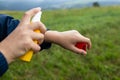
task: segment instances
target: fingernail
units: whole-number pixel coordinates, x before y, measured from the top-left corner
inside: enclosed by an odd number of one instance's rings
[[[39,7],[37,7],[35,8],[41,11],[41,8]]]
[[[40,9],[41,11],[41,7],[37,7]]]
[[[84,52],[83,55],[86,56],[87,54],[87,52]]]

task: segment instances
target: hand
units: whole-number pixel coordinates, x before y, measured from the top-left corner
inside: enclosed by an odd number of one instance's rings
[[[1,42],[0,43],[0,50],[3,54],[7,60],[8,63],[11,63],[16,58],[21,56],[25,54],[24,53],[31,49],[34,51],[38,51],[40,50],[40,46],[37,44],[35,44],[33,40],[43,41],[44,40],[44,36],[43,34],[45,33],[46,29],[43,23],[39,22],[36,22],[31,24],[30,21],[31,17],[35,15],[36,13],[40,11],[40,8],[36,8],[32,9],[26,12],[23,17],[20,23],[14,31],[6,38]],[[41,32],[42,33],[37,33],[33,31],[36,30],[37,30],[38,28]]]
[[[83,36],[77,31],[75,30],[72,30],[68,31],[61,32],[53,31],[47,31],[45,34],[45,40],[48,41],[52,42],[61,46],[64,48],[76,53],[81,54],[81,53],[85,55],[87,52],[83,50],[76,47],[75,48],[75,44],[79,42],[83,42],[87,43],[87,47],[89,50],[91,46],[91,42],[90,39]]]

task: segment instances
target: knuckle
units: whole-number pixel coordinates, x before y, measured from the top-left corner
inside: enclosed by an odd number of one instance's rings
[[[30,31],[24,30],[22,28],[20,32],[22,38],[23,37],[29,37],[30,35]]]
[[[41,47],[39,47],[39,50],[41,50]]]
[[[38,52],[40,50],[40,46],[36,45],[34,45],[32,49],[36,52]]]
[[[44,39],[44,35],[42,33],[41,35],[41,39]]]
[[[76,30],[71,30],[75,33],[80,33]]]
[[[36,24],[40,30],[41,24],[40,22],[36,22]]]
[[[26,31],[22,32],[24,31],[21,32],[21,37],[27,37],[28,33]]]
[[[32,25],[34,25],[36,29],[40,29],[40,22],[36,22]]]
[[[29,12],[28,11],[24,13],[24,16],[29,16]]]
[[[79,37],[80,35],[78,31],[77,30],[73,30],[74,37]]]
[[[40,26],[40,22],[36,22],[34,23],[38,26]]]
[[[41,22],[39,22],[40,27],[43,28],[46,26]]]
[[[37,53],[41,48],[39,46],[38,48],[36,48]]]
[[[24,41],[23,46],[26,47],[30,47],[31,45],[29,40],[25,40],[27,41]]]
[[[88,37],[88,42],[90,42],[91,41]]]

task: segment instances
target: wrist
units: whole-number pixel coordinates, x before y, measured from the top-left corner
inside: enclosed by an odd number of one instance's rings
[[[12,56],[11,54],[10,56],[10,52],[8,48],[10,47],[5,47],[5,44],[1,42],[0,45],[0,51],[4,56],[8,64],[9,64],[13,61]]]
[[[48,30],[50,31],[46,31],[45,36],[45,40],[46,42],[50,42],[53,43],[58,44],[61,38],[60,32],[56,31],[54,31]]]

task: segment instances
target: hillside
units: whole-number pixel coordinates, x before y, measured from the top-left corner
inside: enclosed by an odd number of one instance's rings
[[[93,1],[91,0],[84,0],[86,1],[80,0],[74,0],[76,1],[70,0],[55,0],[57,1],[53,0],[55,1],[51,0],[40,0],[42,1],[38,0],[33,1],[35,0],[0,0],[0,10],[18,10],[16,11],[21,10],[27,10],[31,8],[38,7],[42,7],[40,8],[48,10],[55,9],[65,9],[76,8],[91,7],[94,2],[94,0]],[[105,0],[101,1],[103,0],[98,0],[98,3],[102,6],[118,5],[120,5],[120,1],[116,0]]]
[[[120,8],[119,6],[115,6],[113,7],[109,7],[91,8],[75,9],[65,10],[43,11],[42,20],[49,29],[55,30],[62,31],[74,29],[79,31],[82,34],[90,38],[92,42],[92,48],[88,53],[86,56],[75,54],[62,48],[61,47],[54,44],[52,45],[51,49],[47,50],[45,50],[35,55],[30,63],[25,63],[19,60],[19,59],[15,62],[9,66],[9,70],[7,72],[0,80],[120,80],[120,35]],[[24,12],[8,11],[0,11],[0,13],[5,13],[20,19],[22,17],[23,13]]]

